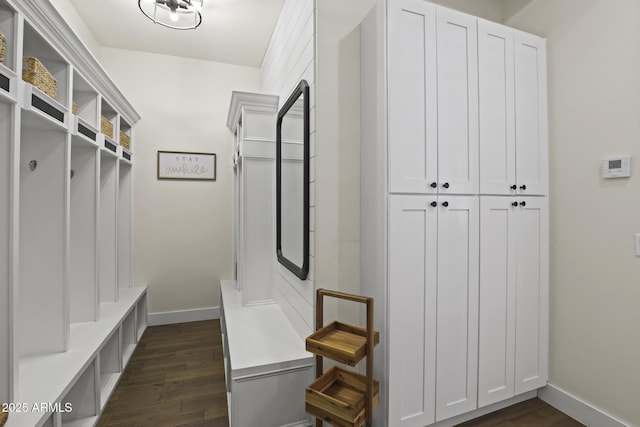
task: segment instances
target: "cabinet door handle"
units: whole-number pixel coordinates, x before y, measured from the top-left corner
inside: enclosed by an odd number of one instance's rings
[[[520,202],[520,206],[524,207],[525,205],[526,207],[526,203],[527,202],[524,201]]]
[[[435,188],[437,187],[437,183],[436,182],[432,182],[430,185],[431,188]]]
[[[445,200],[442,204],[443,207],[448,207],[449,205],[450,204],[446,201]]]
[[[449,183],[445,182],[442,186],[445,188],[449,188]]]
[[[527,186],[526,188],[526,185],[523,185],[521,186],[520,187],[521,190],[526,190]]]
[[[515,184],[510,187],[512,190],[516,190],[517,189],[517,185]]]
[[[517,207],[518,206],[518,202],[514,202],[516,201],[512,202],[512,206],[514,207]]]
[[[437,206],[437,202],[433,201],[429,204],[433,207],[436,207]]]

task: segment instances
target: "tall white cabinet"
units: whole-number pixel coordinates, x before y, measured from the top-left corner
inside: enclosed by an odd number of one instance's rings
[[[361,272],[363,292],[385,302],[377,312],[376,325],[385,338],[376,356],[376,376],[389,380],[381,384],[381,410],[376,413],[379,425],[421,427],[430,425],[449,426],[534,395],[547,382],[548,296],[548,171],[545,39],[419,0],[381,0],[362,24],[362,95],[361,210],[368,213],[361,220]]]
[[[131,266],[132,152],[119,145],[120,131],[132,138],[132,128],[140,117],[50,3],[34,0],[0,0],[0,28],[6,39],[6,58],[0,65],[0,402],[8,404],[9,416],[8,427],[94,425],[147,324],[146,287],[131,287]],[[37,57],[56,79],[58,93],[49,95],[22,79],[23,56]],[[110,121],[115,131],[111,136],[101,133],[100,116]],[[59,411],[54,404],[72,404],[73,412]],[[51,402],[46,408],[32,406]]]

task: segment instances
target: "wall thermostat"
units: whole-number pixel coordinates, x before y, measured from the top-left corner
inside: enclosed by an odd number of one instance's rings
[[[618,157],[616,158],[606,159],[602,161],[602,178],[621,178],[630,176],[630,157]]]

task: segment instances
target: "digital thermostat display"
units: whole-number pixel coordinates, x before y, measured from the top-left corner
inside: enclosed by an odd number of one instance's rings
[[[615,158],[603,160],[602,165],[602,178],[622,178],[630,176],[630,157],[621,157],[619,158]]]

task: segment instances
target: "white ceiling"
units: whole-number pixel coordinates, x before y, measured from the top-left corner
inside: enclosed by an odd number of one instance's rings
[[[172,30],[153,23],[139,11],[137,0],[69,0],[101,46],[194,58],[255,67],[260,66],[282,7],[285,0],[204,0],[202,24],[196,30]]]

